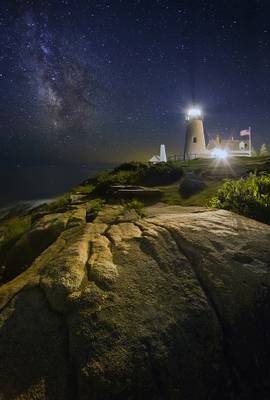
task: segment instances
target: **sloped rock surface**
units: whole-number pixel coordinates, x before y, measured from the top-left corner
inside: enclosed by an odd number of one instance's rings
[[[270,301],[270,227],[223,210],[189,209],[178,207],[153,207],[148,209],[146,218],[123,219],[123,207],[106,207],[92,223],[83,222],[83,212],[74,218],[56,238],[33,262],[25,271],[0,287],[0,400],[27,399],[53,400],[74,399],[181,399],[186,400],[227,399],[268,399],[270,395],[270,334],[269,312]]]

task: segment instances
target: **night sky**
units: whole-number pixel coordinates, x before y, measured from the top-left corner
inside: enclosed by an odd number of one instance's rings
[[[158,151],[159,143],[165,143],[170,154],[181,154],[184,142],[184,118],[187,107],[193,102],[203,108],[207,138],[220,132],[225,139],[231,135],[237,136],[240,129],[252,128],[255,145],[259,146],[263,142],[270,144],[270,1],[250,0],[188,1],[134,1],[130,0],[106,1],[69,0],[57,1],[1,1],[0,23],[0,163],[9,165],[81,164],[95,162],[117,161],[148,158]]]

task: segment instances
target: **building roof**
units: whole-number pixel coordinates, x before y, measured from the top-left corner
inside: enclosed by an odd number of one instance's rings
[[[151,162],[160,162],[160,156],[159,155],[155,155],[148,161]]]

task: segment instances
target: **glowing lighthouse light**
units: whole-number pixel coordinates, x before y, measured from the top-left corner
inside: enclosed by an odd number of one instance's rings
[[[222,159],[226,159],[228,156],[228,154],[226,150],[218,149],[214,149],[211,154],[212,154],[212,157]]]
[[[202,112],[201,109],[197,108],[190,108],[187,113],[187,118],[189,119],[196,118],[200,118],[202,116]]]

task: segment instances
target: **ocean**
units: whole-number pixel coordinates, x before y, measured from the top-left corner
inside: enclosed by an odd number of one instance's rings
[[[40,166],[0,167],[0,207],[2,208],[9,207],[21,202],[36,201],[40,201],[50,199],[65,193],[73,187],[79,184],[84,180],[103,170],[108,169],[113,167],[113,165],[103,164],[92,164],[94,165],[82,166]]]

